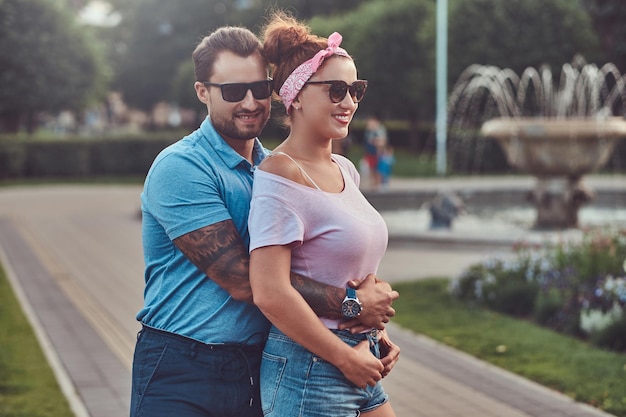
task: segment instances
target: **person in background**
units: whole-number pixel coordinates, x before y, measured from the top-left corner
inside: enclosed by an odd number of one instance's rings
[[[142,234],[145,262],[144,306],[136,316],[143,326],[138,335],[133,362],[130,417],[208,417],[219,416],[258,417],[262,415],[259,396],[259,379],[261,356],[269,328],[269,322],[253,303],[249,277],[248,230],[247,226],[254,171],[267,154],[257,137],[269,119],[273,81],[268,76],[267,64],[262,55],[262,45],[256,36],[246,28],[224,26],[202,40],[192,53],[196,79],[194,86],[198,99],[207,106],[208,116],[198,129],[162,151],[156,158],[147,175],[141,197],[142,215]],[[382,328],[394,313],[391,303],[397,296],[388,284],[379,281],[372,275],[358,287],[358,296],[364,302],[363,313],[354,320],[341,324],[354,330],[364,327]],[[331,287],[296,274],[291,274],[292,284],[318,314],[341,318],[341,305],[345,295],[345,287]]]
[[[369,186],[374,189],[378,189],[381,184],[381,178],[378,169],[378,162],[381,152],[387,145],[388,140],[386,129],[379,116],[372,114],[368,116],[364,133],[364,156],[368,166],[368,171],[370,176],[369,181]]]
[[[347,136],[350,123],[367,88],[367,81],[358,79],[354,61],[340,45],[342,38],[336,31],[327,39],[312,35],[308,27],[283,12],[276,12],[264,31],[264,53],[273,69],[274,89],[285,106],[291,128],[289,135],[256,170],[249,221],[250,243],[250,281],[255,302],[273,324],[265,346],[261,370],[261,399],[265,416],[294,416],[307,417],[348,416],[395,417],[380,381],[389,371],[388,363],[398,359],[388,353],[400,350],[388,338],[386,332],[374,328],[358,333],[340,329],[340,320],[314,312],[290,283],[290,270],[335,286],[343,286],[346,290],[343,313],[346,318],[358,317],[363,308],[346,280],[346,276],[364,277],[376,271],[387,247],[388,233],[384,220],[359,191],[359,175],[354,165],[345,157],[332,153],[332,140]]]
[[[391,175],[393,170],[393,166],[395,163],[394,148],[390,145],[385,145],[382,149],[378,158],[377,170],[380,178],[380,188],[384,190],[388,188]]]

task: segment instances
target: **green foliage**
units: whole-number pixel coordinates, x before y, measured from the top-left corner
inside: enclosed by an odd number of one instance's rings
[[[576,339],[559,334],[524,320],[520,320],[485,309],[472,306],[451,296],[448,292],[449,281],[443,278],[395,284],[394,288],[402,295],[394,304],[396,311],[394,322],[493,364],[557,390],[578,401],[585,402],[617,416],[626,417],[626,359],[624,355],[596,348]]]
[[[113,139],[109,138],[69,139],[61,141],[17,140],[0,140],[0,179],[45,178],[72,178],[114,176],[122,177],[129,176],[144,177],[157,154],[165,147],[184,135],[178,131],[159,135],[154,135],[149,138],[123,138]]]
[[[96,41],[89,30],[76,24],[71,16],[54,2],[46,0],[3,0],[0,4],[0,124],[4,123],[6,130],[16,131],[22,117],[29,116],[32,122],[35,112],[44,111],[55,112],[64,109],[79,109],[103,94],[109,74],[100,45]]]
[[[181,106],[181,107],[206,111],[206,106],[198,100],[194,87],[195,79],[193,60],[189,59],[184,61],[178,66],[172,85],[172,100]]]
[[[522,317],[526,316],[532,312],[539,288],[536,284],[529,282],[528,277],[532,272],[533,266],[527,258],[522,257],[514,265],[499,259],[493,260],[484,264],[473,265],[467,270],[457,284],[459,286],[454,291],[460,298],[474,300],[491,308],[496,311]]]
[[[626,73],[626,25],[623,24],[626,20],[626,3],[622,0],[582,0],[583,5],[591,17],[599,38],[602,49],[608,62],[613,62],[619,68],[622,73]]]
[[[408,178],[423,177],[433,177],[437,175],[436,168],[436,164],[434,158],[430,155],[422,154],[418,154],[410,150],[404,149],[395,149],[394,154],[396,161],[393,167],[392,176]],[[356,167],[359,167],[361,159],[364,153],[362,145],[353,145],[350,148],[348,156],[350,160],[354,163]]]
[[[537,294],[536,303],[533,314],[534,321],[541,325],[553,328],[557,327],[558,321],[554,319],[557,318],[565,302],[564,295],[562,292],[554,289],[547,289],[549,290],[542,291]]]
[[[393,176],[409,178],[424,177],[433,177],[437,176],[436,163],[435,159],[432,155],[424,154],[417,154],[411,150],[403,149],[395,149],[394,154],[396,161],[393,167],[392,174]]]
[[[579,245],[558,245],[553,255],[555,267],[561,270],[570,269],[576,272],[572,276],[576,285],[592,285],[596,283],[597,279],[607,274],[613,274],[618,276],[624,273],[624,260],[626,260],[626,240],[624,235],[620,233],[605,233],[601,230],[588,230]]]
[[[610,324],[605,328],[593,334],[592,335],[592,340],[594,344],[612,350],[626,352],[626,316],[621,319]]]
[[[240,2],[216,0],[136,0],[132,2],[113,0],[115,7],[124,17],[123,22],[108,35],[115,39],[118,46],[116,51],[111,52],[116,65],[115,87],[124,92],[125,99],[132,106],[148,110],[158,101],[176,101],[181,105],[192,97],[186,88],[192,88],[192,83],[185,88],[181,84],[183,73],[187,74],[187,67],[180,67],[191,61],[191,53],[201,38],[222,25],[239,25],[249,27],[254,33],[259,31],[269,10],[277,7],[289,10],[300,19],[306,19],[318,14],[336,13],[355,7],[362,0],[349,0],[297,1],[265,0],[250,2]]]
[[[137,0],[132,3],[132,9],[126,10],[126,18],[119,29],[125,31],[124,47],[125,51],[119,58],[116,87],[123,91],[126,102],[130,105],[148,111],[159,101],[171,101],[174,81],[181,62],[191,61],[191,54],[198,42],[206,35],[218,27],[227,24],[238,24],[234,3],[212,0],[184,0],[180,1],[160,0]],[[188,88],[194,88],[192,83]]]
[[[334,0],[317,0],[313,1],[309,0],[267,0],[259,2],[261,10],[265,10],[269,7],[278,8],[289,11],[298,19],[309,19],[313,17],[322,15],[331,16],[355,9],[365,2],[364,0],[344,0],[340,1]]]
[[[433,120],[435,113],[435,49],[436,35],[435,2],[431,0],[324,0],[320,1],[292,0],[262,0],[251,2],[227,2],[216,0],[137,0],[133,2],[112,0],[124,19],[106,38],[114,39],[115,47],[112,55],[116,64],[116,88],[123,92],[127,102],[136,107],[149,110],[158,100],[174,101],[181,105],[195,99],[191,90],[188,66],[191,52],[202,36],[224,24],[244,25],[258,33],[271,9],[282,8],[292,12],[298,19],[307,19],[314,32],[324,37],[337,30],[344,36],[344,45],[355,58],[360,76],[371,81],[368,95],[361,105],[360,113],[382,113],[385,117],[411,121],[411,147],[417,142],[416,122]],[[474,63],[489,64],[520,71],[529,66],[537,66],[546,63],[557,69],[581,52],[589,62],[603,61],[590,20],[580,3],[567,0],[451,0],[449,9],[448,72],[450,83],[456,80],[463,69]],[[509,168],[496,144],[488,144],[488,151],[497,157],[486,156],[477,164],[486,171],[502,171]],[[467,160],[476,159],[470,155]]]
[[[625,272],[626,246],[626,232],[617,230],[599,230],[587,231],[581,241],[563,242],[555,246],[549,245],[543,249],[521,245],[515,257],[504,259],[491,259],[470,267],[451,283],[450,291],[457,298],[501,312],[512,315],[531,318],[536,322],[557,331],[581,337],[591,336],[591,341],[600,343],[604,346],[620,349],[626,349],[626,332],[619,332],[626,317],[626,276]]]
[[[539,67],[545,63],[558,72],[564,63],[570,62],[576,54],[581,54],[591,63],[599,59],[597,37],[594,33],[590,19],[578,2],[567,0],[453,0],[450,5],[449,20],[449,81],[454,82],[465,68],[473,64],[491,65],[503,68],[510,68],[520,75],[526,67]]]
[[[0,136],[0,179],[51,178],[85,178],[107,176],[144,176],[153,160],[160,150],[187,133],[180,131],[153,133],[147,136],[103,137],[73,137],[60,140],[53,138],[28,137],[24,135],[8,135]],[[397,145],[395,149],[396,162],[393,169],[393,175],[400,177],[431,177],[437,175],[434,158],[428,154],[421,154]],[[262,137],[263,145],[272,150],[286,136],[274,122],[269,125]],[[348,156],[358,168],[363,153],[362,147],[355,138],[353,142]],[[402,130],[406,127],[391,125],[392,131],[396,129]]]
[[[366,98],[360,105],[362,113],[376,113],[400,119],[418,120],[420,115],[425,117],[433,113],[423,113],[430,108],[434,98],[433,82],[434,78],[434,60],[427,59],[433,57],[434,39],[432,33],[425,30],[433,28],[424,22],[433,18],[433,2],[426,0],[378,0],[365,3],[357,9],[343,15],[330,17],[316,17],[309,22],[315,33],[326,36],[336,30],[344,35],[343,45],[355,59],[360,77],[370,81]]]
[[[42,352],[38,342],[15,297],[3,270],[0,267],[0,415],[7,417],[69,417],[73,415]]]

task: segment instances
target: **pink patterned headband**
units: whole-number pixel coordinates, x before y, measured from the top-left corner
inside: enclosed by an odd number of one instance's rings
[[[323,62],[325,58],[329,57],[333,55],[338,55],[351,58],[349,54],[344,49],[339,46],[342,40],[342,36],[339,33],[335,32],[328,37],[328,47],[320,51],[312,58],[299,65],[288,77],[280,89],[279,94],[288,114],[290,113],[291,104],[305,84],[319,68]]]

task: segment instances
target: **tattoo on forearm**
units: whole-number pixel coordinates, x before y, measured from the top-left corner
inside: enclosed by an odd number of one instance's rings
[[[232,294],[232,289],[241,292],[251,292],[249,282],[249,256],[239,235],[230,221],[224,221],[189,233],[176,239],[175,243],[190,261],[214,280],[223,288]]]
[[[218,284],[232,295],[236,293],[238,298],[251,302],[252,294],[249,279],[249,255],[243,242],[231,221],[225,221],[193,231],[174,240],[177,246],[191,262]],[[334,319],[341,319],[340,309],[341,303],[345,294],[345,290],[317,282],[309,278],[292,273],[291,278],[292,285],[305,299],[318,316]]]
[[[186,256],[203,271],[209,268],[223,256],[230,263],[233,257],[238,257],[242,254],[240,250],[232,250],[241,244],[237,235],[233,235],[230,227],[228,227],[222,222],[210,227],[203,228],[192,232],[179,238],[183,247]]]
[[[319,317],[324,317],[333,319],[337,319],[341,318],[340,309],[342,298],[343,300],[344,291],[338,288],[323,284],[306,277],[291,272],[291,280],[292,286],[300,293]]]

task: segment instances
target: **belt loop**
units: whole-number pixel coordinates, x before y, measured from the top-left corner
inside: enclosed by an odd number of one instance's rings
[[[374,355],[376,358],[380,359],[380,348],[378,344],[379,338],[379,333],[377,329],[372,329],[367,335],[367,336],[369,343],[370,350]]]
[[[190,357],[193,359],[195,359],[197,355],[196,350],[197,342],[196,344],[195,342],[190,345]]]
[[[379,340],[379,333],[378,329],[374,328],[369,333],[369,335],[373,342],[378,342]]]

